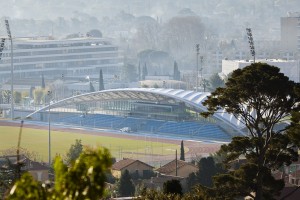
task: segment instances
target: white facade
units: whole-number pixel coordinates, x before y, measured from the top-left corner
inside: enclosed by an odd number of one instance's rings
[[[122,57],[117,46],[111,44],[111,43],[108,39],[100,38],[94,38],[87,37],[83,38],[78,38],[59,40],[55,40],[47,38],[17,38],[13,39],[14,73],[16,77],[40,77],[41,74],[51,77],[63,74],[66,76],[80,76],[98,74],[100,69],[102,69],[103,73],[110,74],[118,74],[118,73],[123,65]],[[6,42],[2,57],[0,61],[0,79],[4,80],[10,76],[11,64],[10,43]]]
[[[270,59],[269,59],[262,59],[260,60],[256,60],[256,62],[266,63],[273,66],[280,68],[280,72],[284,73],[287,76],[292,80],[296,82],[299,82],[299,64],[297,61],[293,60]],[[227,76],[232,72],[237,69],[241,69],[252,64],[254,60],[222,60],[222,74]]]

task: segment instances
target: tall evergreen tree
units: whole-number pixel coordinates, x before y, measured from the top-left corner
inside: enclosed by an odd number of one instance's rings
[[[180,80],[180,72],[178,68],[178,65],[176,61],[174,61],[173,77],[174,80]]]
[[[245,157],[247,162],[241,164],[239,168],[227,174],[221,175],[214,177],[215,192],[220,196],[225,199],[226,196],[231,199],[243,196],[249,196],[256,200],[271,199],[280,192],[284,185],[283,180],[275,180],[272,175],[272,171],[277,170],[284,165],[289,165],[294,161],[298,159],[298,151],[294,150],[300,146],[299,126],[295,126],[289,131],[290,127],[275,126],[284,119],[300,111],[300,84],[292,81],[281,72],[279,68],[263,63],[254,63],[244,68],[235,70],[230,77],[223,88],[217,88],[207,99],[203,104],[208,107],[209,113],[204,113],[203,115],[211,114],[221,109],[233,115],[243,123],[248,130],[247,136],[234,137],[230,143],[226,145],[222,145],[221,150],[225,156],[224,164],[230,168],[230,164],[241,157]]]
[[[90,88],[90,92],[95,92],[95,89],[91,81],[89,83]]]
[[[204,186],[210,187],[213,185],[212,178],[217,172],[216,166],[214,161],[212,157],[210,157],[204,158],[206,157],[202,158],[201,159],[198,164],[199,171],[196,174],[198,180],[198,184],[199,183]]]
[[[104,89],[104,83],[102,69],[100,69],[99,78],[99,91],[105,90]]]
[[[44,75],[42,73],[42,84],[41,85],[42,89],[45,89],[45,84]]]
[[[74,161],[78,158],[79,158],[79,157],[83,150],[83,146],[81,142],[81,140],[76,139],[75,142],[75,144],[72,144],[67,153],[66,156],[65,160],[67,165],[71,164]]]
[[[139,61],[138,70],[138,81],[142,80],[141,79],[141,70],[140,63]]]
[[[128,170],[125,170],[122,174],[119,181],[117,188],[118,192],[120,196],[125,197],[133,196],[135,192],[135,187],[133,183],[130,175]]]
[[[147,66],[145,62],[142,73],[142,80],[145,80],[145,78],[148,74]]]
[[[185,161],[185,157],[184,148],[183,139],[181,142],[180,155],[180,160],[181,160]]]
[[[182,191],[182,187],[179,180],[173,180],[175,179],[167,181],[163,184],[163,192],[166,194],[177,194],[181,195],[183,194]]]

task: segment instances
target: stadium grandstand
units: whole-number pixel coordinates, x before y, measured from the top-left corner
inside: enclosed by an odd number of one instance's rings
[[[204,141],[230,141],[233,136],[242,134],[242,125],[233,116],[221,111],[210,117],[204,118],[199,114],[207,109],[201,104],[207,97],[208,93],[190,91],[175,89],[153,88],[126,88],[124,89],[114,89],[82,94],[64,99],[57,102],[51,102],[46,106],[30,114],[27,113],[23,118],[25,118],[36,121],[48,121],[50,116],[51,122],[58,124],[92,128],[114,130],[136,134],[142,133],[153,134],[160,137],[168,137],[180,139],[186,139]]]

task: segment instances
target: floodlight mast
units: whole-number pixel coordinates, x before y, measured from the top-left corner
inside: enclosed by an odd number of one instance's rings
[[[196,44],[196,55],[197,65],[196,80],[196,92],[198,92],[198,84],[199,80],[198,82],[199,78],[198,76],[200,75],[198,73],[199,69],[198,63],[199,55],[200,45],[198,44]]]
[[[14,71],[13,54],[13,42],[11,33],[9,23],[7,19],[6,18],[5,23],[8,37],[11,42],[11,47],[10,45],[11,51],[11,118],[13,121],[14,117]]]
[[[255,64],[255,50],[253,38],[252,32],[251,28],[246,28],[247,33],[248,37],[248,40],[251,54],[253,57],[253,61]]]

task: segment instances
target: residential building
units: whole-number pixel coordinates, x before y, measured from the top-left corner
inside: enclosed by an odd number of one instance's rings
[[[199,170],[197,166],[191,163],[186,162],[181,160],[174,160],[170,162],[156,170],[158,172],[161,174],[172,176],[176,176],[180,177],[187,178],[191,173],[196,172]],[[177,164],[176,163],[177,161]],[[177,166],[177,169],[176,167]]]
[[[255,61],[257,62],[266,63],[273,66],[280,68],[280,72],[284,73],[287,76],[292,80],[296,82],[299,82],[299,77],[300,79],[299,72],[299,65],[298,61],[294,60],[273,59],[259,59]],[[222,60],[222,75],[228,76],[230,73],[237,69],[241,69],[252,64],[254,60]]]
[[[20,163],[22,164],[21,171],[26,171],[31,174],[34,178],[34,179],[38,181],[43,182],[49,179],[49,168],[43,164],[35,161],[33,161],[23,155],[20,155],[19,162]],[[10,155],[6,156],[1,156],[0,159],[0,168],[2,169],[9,168],[9,163],[12,165],[16,166],[17,162],[17,156],[15,155]]]
[[[140,177],[146,178],[151,177],[149,176],[153,174],[153,167],[141,161],[128,158],[124,158],[124,159],[117,162],[113,164],[111,171],[112,171],[112,175],[117,178],[120,178],[122,173],[126,171],[124,170],[129,170],[129,174]]]
[[[299,52],[300,50],[300,13],[298,12],[294,12],[296,13],[288,13],[288,16],[286,17],[282,17],[281,20],[281,41],[283,49],[288,51],[289,52]]]

